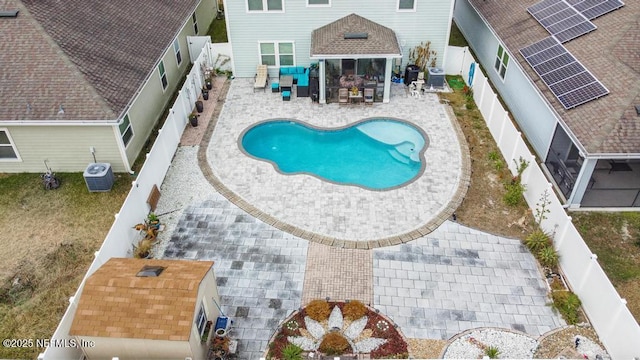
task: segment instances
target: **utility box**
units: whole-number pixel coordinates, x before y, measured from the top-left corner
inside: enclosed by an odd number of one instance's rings
[[[435,88],[444,88],[445,76],[444,70],[441,68],[437,68],[433,67],[435,68],[429,68],[427,82],[426,81],[426,86],[430,88],[432,87]]]
[[[110,163],[90,163],[86,169],[83,175],[89,192],[105,192],[110,191],[113,185],[115,179]]]

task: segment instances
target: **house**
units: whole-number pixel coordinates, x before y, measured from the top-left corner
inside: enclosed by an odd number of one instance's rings
[[[307,67],[317,63],[318,97],[321,103],[338,101],[338,87],[370,87],[376,89],[375,101],[389,102],[389,88],[392,72],[401,73],[409,60],[409,50],[422,43],[431,42],[431,50],[436,50],[436,66],[441,67],[446,56],[454,0],[384,0],[380,1],[354,0],[350,1],[322,0],[251,0],[229,1],[225,0],[224,5],[228,37],[232,48],[234,63],[234,74],[238,77],[254,77],[258,65],[268,65],[271,80],[278,78],[280,69],[284,67]]]
[[[565,1],[557,0],[457,0],[454,12],[454,18],[494,86],[510,109],[512,115],[542,162],[549,178],[570,208],[614,208],[636,210],[640,207],[640,59],[638,51],[640,2],[632,1],[625,4],[618,0],[600,0],[596,1],[576,0]]]
[[[215,322],[220,313],[218,309],[219,298],[211,261],[161,260],[150,260],[126,258],[111,258],[89,277],[83,287],[70,332],[88,359],[186,359],[206,359],[209,339],[213,330],[209,321]]]
[[[0,152],[0,172],[44,172],[44,159],[56,171],[83,171],[92,161],[111,163],[113,170],[118,172],[131,171],[131,166],[145,144],[153,128],[189,66],[187,36],[205,34],[218,6],[215,0],[159,1],[137,1],[115,0],[107,2],[74,0],[68,1],[42,0],[3,0],[0,4],[0,26],[4,38],[0,45]]]

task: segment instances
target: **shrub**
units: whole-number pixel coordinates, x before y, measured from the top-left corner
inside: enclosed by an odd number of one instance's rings
[[[302,349],[296,345],[291,343],[282,349],[282,359],[285,360],[302,360]]]
[[[546,267],[553,268],[557,267],[559,261],[559,257],[557,251],[550,245],[548,245],[539,250],[538,254],[538,258],[542,266]]]
[[[581,305],[581,302],[577,295],[569,291],[556,291],[552,293],[553,304],[552,305],[554,309],[558,310],[568,324],[575,325],[578,321],[579,313],[579,309]]]
[[[500,160],[500,156],[498,152],[494,150],[494,151],[489,152],[488,155],[489,160],[494,161]]]
[[[307,305],[305,309],[306,315],[319,322],[328,319],[329,315],[330,315],[331,311],[330,307],[327,301],[323,300],[313,300]]]
[[[534,252],[538,252],[544,248],[551,245],[551,241],[549,235],[544,232],[544,231],[540,229],[536,229],[530,234],[529,234],[525,240],[525,244],[529,249],[530,251]]]
[[[500,354],[500,352],[497,347],[491,346],[487,346],[484,351],[485,355],[491,359],[497,359]]]
[[[345,304],[342,310],[344,317],[351,320],[361,319],[367,312],[366,306],[362,302],[355,300]]]
[[[526,188],[518,181],[514,181],[516,182],[509,183],[505,185],[506,191],[503,197],[503,201],[510,206],[516,206],[520,204],[523,199],[523,194]]]
[[[350,344],[344,336],[337,332],[329,332],[323,339],[318,349],[321,352],[328,355],[341,355],[345,353],[350,351]]]

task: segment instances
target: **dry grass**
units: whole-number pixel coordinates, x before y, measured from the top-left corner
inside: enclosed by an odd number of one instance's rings
[[[62,181],[61,188],[51,191],[44,191],[38,174],[22,174],[0,175],[0,258],[4,260],[0,264],[0,333],[6,338],[50,338],[68,305],[68,299],[75,291],[94,257],[93,253],[99,249],[114,219],[113,215],[118,211],[130,187],[130,177],[119,175],[112,191],[107,193],[88,193],[81,173],[75,174],[58,174]],[[31,348],[21,349],[12,349],[0,347],[0,358],[35,358],[42,349]]]
[[[627,305],[636,320],[640,322],[640,213],[588,213],[571,213],[573,222],[589,247],[591,251],[598,255],[598,261],[622,298],[627,299]]]
[[[455,211],[459,222],[465,225],[494,234],[515,238],[523,238],[532,228],[533,218],[524,198],[520,205],[514,207],[508,206],[502,201],[505,191],[504,184],[512,178],[505,161],[500,154],[497,146],[487,127],[479,110],[475,107],[468,109],[465,97],[461,90],[456,90],[452,93],[441,93],[440,98],[448,100],[466,137],[471,155],[472,163],[471,185],[460,207]],[[499,159],[502,163],[501,169],[495,164]],[[497,156],[498,160],[490,159],[492,153]]]

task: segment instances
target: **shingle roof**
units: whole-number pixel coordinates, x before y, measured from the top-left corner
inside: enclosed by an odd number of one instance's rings
[[[355,14],[351,14],[317,29],[312,32],[311,51],[311,56],[336,55],[374,55],[378,54],[401,55],[400,47],[394,31],[388,28]],[[368,39],[344,39],[344,33],[367,33]]]
[[[525,9],[540,0],[469,0],[488,22],[539,89],[589,153],[640,153],[640,118],[636,114],[634,106],[640,104],[640,25],[637,20],[640,16],[640,1],[628,1],[624,7],[593,20],[597,27],[597,30],[563,44],[573,55],[610,90],[611,94],[569,110],[565,110],[548,88],[526,62],[519,52],[520,49],[550,35]]]
[[[119,338],[138,338],[162,340],[187,341],[190,335],[197,305],[197,294],[201,281],[213,265],[212,261],[153,260],[122,258],[112,258],[92,274],[85,283],[70,331],[70,335]],[[159,277],[135,277],[144,265],[159,266],[166,267]]]
[[[85,0],[0,0],[0,9],[20,9],[17,19],[0,19],[3,38],[0,49],[0,120],[94,120],[115,119],[122,113],[160,57],[197,4],[197,0],[174,1],[170,0],[146,1],[114,0],[105,1]],[[64,106],[64,116],[57,115],[60,104]],[[27,102],[31,104],[32,111],[27,112]]]

